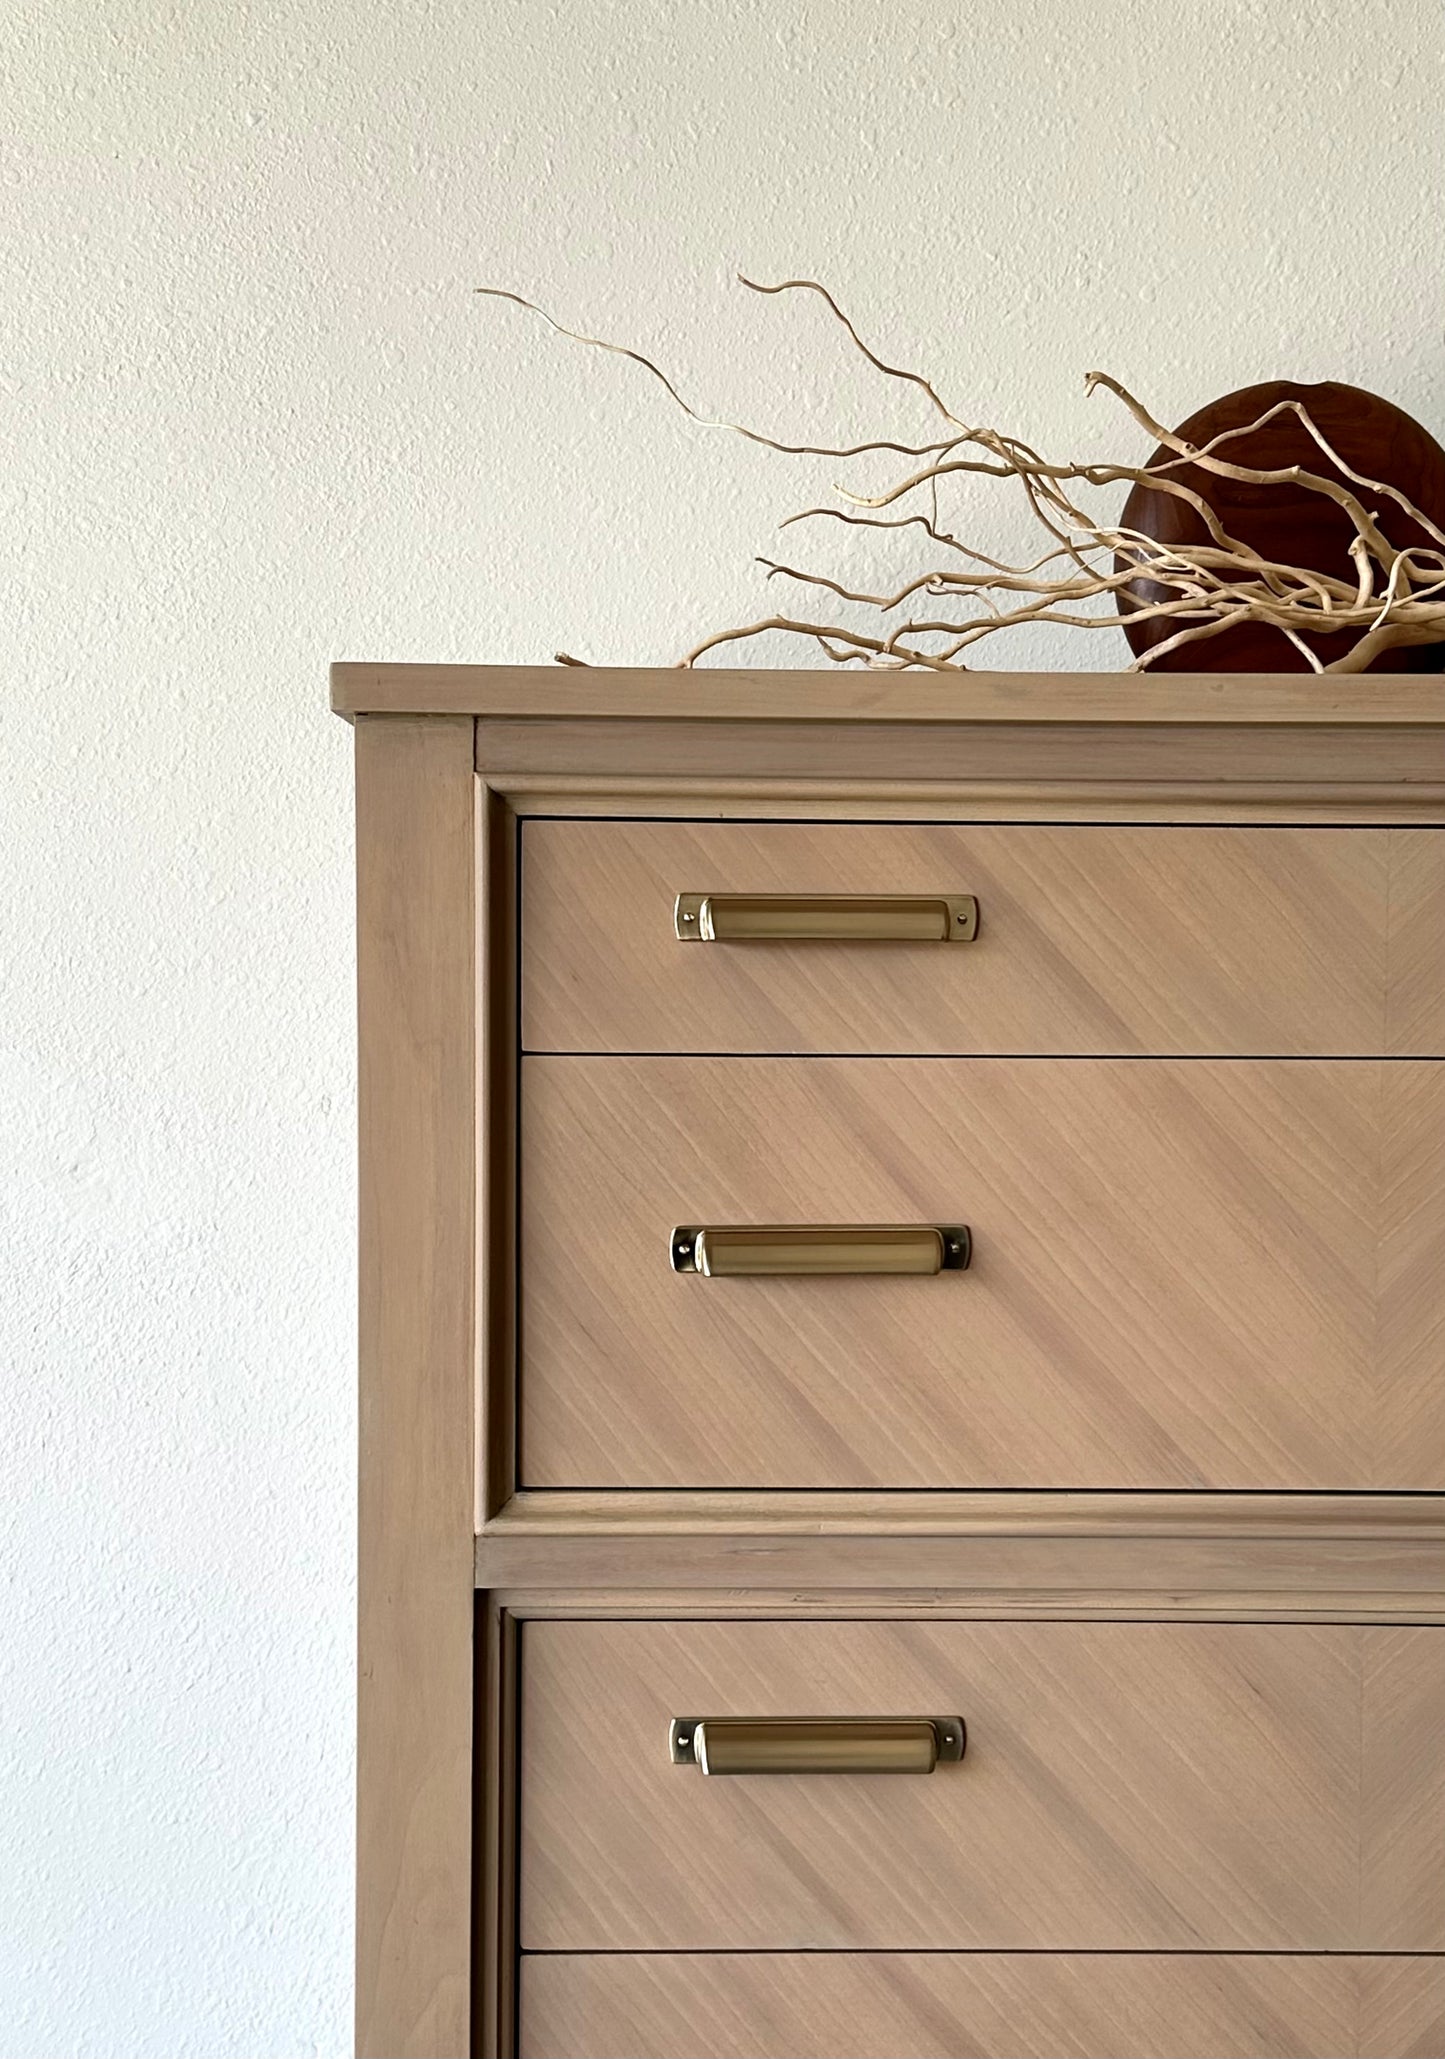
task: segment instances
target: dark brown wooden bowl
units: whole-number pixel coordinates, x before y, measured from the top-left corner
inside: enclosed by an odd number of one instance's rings
[[[1391,402],[1357,388],[1334,382],[1309,385],[1274,380],[1238,390],[1204,406],[1181,425],[1180,434],[1201,445],[1223,430],[1251,422],[1280,400],[1297,399],[1346,464],[1366,477],[1393,484],[1434,521],[1445,528],[1445,451],[1423,427]],[[1206,498],[1232,535],[1270,559],[1354,580],[1349,548],[1355,532],[1347,514],[1324,497],[1293,486],[1251,486],[1184,465],[1173,475]],[[1279,629],[1249,623],[1171,653],[1150,669],[1296,672],[1309,670],[1305,659]],[[1286,415],[1224,448],[1235,461],[1263,469],[1302,464],[1325,476],[1342,479],[1294,415]],[[1208,537],[1204,524],[1187,504],[1153,487],[1136,483],[1123,508],[1122,523],[1164,544],[1200,543]],[[1165,618],[1131,619],[1133,608],[1170,597],[1157,583],[1142,577],[1118,594],[1125,635],[1136,657],[1160,643],[1180,626]],[[1370,671],[1445,671],[1444,641],[1385,652]],[[1394,544],[1433,546],[1429,535],[1386,500],[1379,509],[1384,531]],[[1349,635],[1311,636],[1309,642],[1325,664],[1344,653]],[[1171,455],[1161,446],[1148,462],[1155,465]]]

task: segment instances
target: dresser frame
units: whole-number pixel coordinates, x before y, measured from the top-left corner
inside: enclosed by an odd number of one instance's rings
[[[518,1491],[515,1467],[519,828],[535,814],[961,821],[1445,825],[1445,681],[1417,675],[1317,679],[1309,676],[660,671],[341,663],[332,669],[332,707],[355,724],[360,1116],[360,1460],[356,2045],[363,2059],[504,2059],[516,2049],[516,1793],[519,1624],[537,1616],[1050,1617],[1445,1623],[1445,1495],[1199,1494]]]

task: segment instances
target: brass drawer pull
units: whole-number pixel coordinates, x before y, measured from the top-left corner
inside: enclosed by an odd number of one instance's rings
[[[968,1269],[972,1255],[970,1230],[966,1226],[792,1225],[710,1227],[680,1226],[671,1232],[671,1261],[674,1271],[715,1277],[866,1274],[925,1275]]]
[[[670,1726],[670,1753],[673,1764],[698,1766],[705,1775],[764,1774],[929,1774],[941,1762],[961,1761],[966,1747],[966,1729],[962,1717],[906,1718],[679,1718]]]
[[[978,901],[973,895],[901,896],[818,896],[682,893],[676,897],[674,916],[676,936],[683,941],[728,942],[892,941],[897,942],[971,942],[978,934]]]

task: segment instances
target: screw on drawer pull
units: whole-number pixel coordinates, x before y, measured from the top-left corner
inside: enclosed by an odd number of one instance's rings
[[[967,1730],[961,1716],[892,1718],[675,1718],[670,1725],[670,1753],[673,1764],[697,1766],[705,1775],[764,1774],[929,1774],[941,1762],[957,1762],[964,1757]]]
[[[970,942],[978,935],[978,901],[973,895],[901,896],[811,896],[696,893],[678,893],[674,909],[675,933],[680,940],[707,942],[822,942],[835,941]]]
[[[669,1246],[673,1271],[716,1277],[875,1274],[924,1276],[967,1269],[972,1257],[971,1231],[965,1226],[812,1225],[762,1225],[713,1227],[679,1226],[672,1231]]]

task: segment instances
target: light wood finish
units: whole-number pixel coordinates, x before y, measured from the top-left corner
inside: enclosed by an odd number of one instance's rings
[[[983,1595],[989,1612],[1036,1605],[1116,1614],[1127,1602],[1133,1611],[1226,1614],[1256,1611],[1264,1594],[1276,1610],[1372,1617],[1390,1596],[1387,1614],[1428,1621],[1445,1612],[1445,1549],[1432,1534],[1390,1542],[1298,1539],[1289,1536],[1287,1508],[1272,1534],[1256,1540],[1114,1537],[893,1536],[884,1510],[871,1531],[845,1535],[702,1534],[661,1530],[641,1535],[601,1528],[537,1537],[525,1525],[490,1529],[477,1541],[478,1584],[504,1590],[555,1584],[575,1589],[671,1588],[685,1582],[695,1596],[822,1594],[842,1589],[883,1599],[931,1592],[944,1607]]]
[[[518,1751],[519,1619],[498,1606],[495,1596],[480,1596],[477,1603],[474,1812],[475,1863],[472,1894],[474,1997],[471,2049],[501,2059],[513,2059],[517,2013],[516,1858]]]
[[[1445,1948],[1445,1813],[1435,1768],[1445,1669],[1445,1636],[1436,1631],[1286,1625],[717,1623],[528,1623],[522,1634],[521,1944],[525,1950],[990,1949],[1439,1951]],[[965,1761],[924,1778],[708,1779],[668,1761],[668,1724],[674,1715],[882,1714],[922,1710],[961,1712],[970,1734]],[[1389,1833],[1411,1816],[1412,1882],[1401,1889]]]
[[[1438,1958],[1380,1958],[1365,1963],[1361,1978],[1362,2003],[1359,2052],[1362,2059],[1391,2059],[1391,2055],[1401,2055],[1401,2059],[1436,2059],[1445,2049],[1445,1960]]]
[[[1030,1581],[992,1588],[984,1585],[850,1587],[833,1581],[765,1587],[668,1587],[654,1564],[648,1570],[652,1586],[604,1587],[584,1584],[587,1567],[582,1565],[577,1586],[560,1585],[554,1564],[544,1576],[548,1584],[498,1588],[491,1598],[521,1620],[682,1619],[944,1621],[1168,1621],[1234,1623],[1307,1623],[1440,1625],[1445,1622],[1445,1599],[1436,1580],[1427,1594],[1399,1583],[1376,1590],[1333,1588],[1331,1565],[1312,1586],[1300,1579],[1276,1591],[1248,1560],[1234,1569],[1238,1584],[1210,1590],[1170,1589],[1142,1574],[1138,1552],[1124,1586],[1114,1589],[1061,1580],[1056,1590]],[[689,1576],[686,1559],[674,1578]]]
[[[1392,841],[1390,870],[1388,1048],[1396,1053],[1445,1053],[1445,971],[1438,954],[1440,936],[1445,929],[1445,880],[1437,857],[1445,837],[1437,833],[1407,833]]]
[[[1363,1729],[1370,1746],[1365,1752],[1363,1881],[1369,1884],[1369,1906],[1384,1931],[1394,1937],[1431,1937],[1431,1950],[1445,1949],[1445,1634],[1379,1629],[1368,1634],[1363,1649],[1362,1678]]]
[[[517,931],[518,822],[497,795],[477,779],[475,787],[478,882],[478,986],[474,1001],[477,1030],[479,1134],[479,1222],[475,1248],[477,1306],[479,1310],[475,1484],[475,1517],[478,1527],[506,1503],[516,1478],[515,1373],[517,1358],[516,1238],[519,951]]]
[[[1228,821],[1239,811],[1259,811],[1261,819],[1369,821],[1359,810],[1382,810],[1385,820],[1445,820],[1445,730],[1431,727],[1245,728],[1144,724],[1108,732],[1097,726],[1026,726],[969,721],[961,716],[950,723],[780,722],[765,730],[756,723],[688,719],[616,721],[497,719],[478,721],[477,766],[507,796],[565,795],[557,805],[568,813],[577,797],[604,796],[617,814],[652,813],[654,802],[682,796],[718,803],[765,796],[770,813],[787,814],[792,799],[812,799],[827,813],[854,820],[901,800],[909,811],[930,798],[951,803],[962,819],[1015,819],[1021,810],[1084,811],[1090,819]]]
[[[527,1486],[1439,1489],[1445,1482],[1445,1384],[1439,1376],[1445,1229],[1445,1063],[529,1058],[523,1061],[522,1480]],[[927,1280],[703,1280],[670,1272],[667,1240],[676,1222],[819,1221],[854,1215],[865,1222],[968,1222],[975,1240],[972,1269]]]
[[[823,673],[625,673],[370,666],[338,669],[337,700],[357,721],[362,1049],[362,1415],[357,2048],[387,2054],[514,2053],[518,1833],[517,1790],[519,1646],[529,1636],[774,1637],[792,1658],[799,1695],[830,1676],[805,1663],[808,1637],[900,1638],[918,1667],[935,1639],[1119,1636],[1257,1638],[1248,1666],[1220,1663],[1204,1692],[1146,1731],[1153,1672],[1117,1719],[1083,1734],[1049,1667],[995,1666],[988,1692],[1060,1711],[1067,1746],[1025,1813],[989,1833],[1028,1857],[1053,1836],[1069,1864],[1044,1882],[1044,1908],[1137,1930],[1348,1917],[1346,1932],[1439,1940],[1441,1682],[1433,1623],[1445,1622],[1445,1504],[1422,1497],[1099,1492],[846,1492],[823,1464],[815,1491],[516,1490],[517,826],[520,817],[700,819],[944,829],[973,838],[991,824],[1330,826],[1339,836],[1445,825],[1445,682],[1422,677],[1358,680],[973,675],[946,680]],[[1327,1138],[1316,1119],[1258,1132],[1255,1179],[1282,1180],[1290,1201],[1289,1279],[1305,1328],[1343,1310],[1332,1236],[1362,1192],[1340,1175],[1374,1152],[1379,1248],[1378,1358],[1400,1372],[1379,1406],[1422,1471],[1441,1442],[1429,1366],[1439,1359],[1438,1124],[1429,1068],[1355,1066],[1380,1115],[1372,1148],[1364,1102]],[[1278,2050],[1326,2051],[1313,1974],[1357,1973],[1361,2051],[1439,2054],[1445,2047],[1438,1959],[1290,1960],[1302,1984],[1275,1988],[1260,1956],[1247,1961],[1250,1993],[1275,2008]],[[1433,839],[1390,837],[1384,1051],[1417,1059],[1439,1053],[1439,875]],[[1092,1958],[1089,1995],[1061,1993],[1042,2049],[1133,2026],[1142,2048],[1169,2048],[1119,1988],[1124,1961]],[[842,1876],[885,1917],[903,1892],[887,1842],[855,1811]],[[1224,1959],[1163,1960],[1168,2027],[1224,2049],[1228,2015],[1189,2017],[1195,1980]],[[586,1848],[580,1881],[610,1865],[623,1927],[646,1919],[657,1878],[628,1869],[630,1822],[613,1850]],[[654,1105],[603,1189],[604,1221],[637,1209],[637,1140],[657,1145],[665,1127]],[[1032,1956],[994,2007],[1018,2023],[1053,1994],[1054,1955]],[[1155,1815],[1130,1810],[1121,1788],[1087,1778],[1109,1741],[1141,1768]],[[751,1959],[695,1957],[673,1963],[705,1998],[715,1971],[740,2006]],[[801,2050],[822,2006],[802,1999],[802,2023],[763,2020],[749,2050]],[[849,1158],[898,1187],[897,1147],[865,1123]],[[550,1843],[560,1850],[616,1792],[594,1781]],[[693,1678],[711,1700],[758,1677],[719,1659]],[[975,1997],[997,1957],[936,1955],[924,1972],[957,1965]],[[1233,1816],[1219,1771],[1229,1745],[1249,1770]],[[1122,1902],[1090,1897],[1089,1865],[1128,1875]],[[876,1445],[897,1437],[887,1383],[870,1396]],[[1086,1678],[1090,1708],[1119,1692],[1119,1668],[1096,1664]],[[805,1974],[844,1981],[855,1960],[807,1955]],[[1276,1335],[1257,1298],[1234,1308],[1244,1329]],[[1355,1745],[1326,1685],[1352,1683]],[[1362,1021],[1360,996],[1332,994],[1320,1013]],[[1184,1720],[1204,1725],[1189,1755],[1166,1758]],[[1226,1187],[1235,1109],[1208,1177]],[[861,1997],[827,2047],[839,2051],[866,2017]],[[1279,1894],[1235,1891],[1256,1860]],[[1357,1768],[1353,1797],[1327,1774],[1341,1755]],[[1354,1251],[1342,1269],[1363,1295],[1370,1259]],[[1168,1831],[1188,1819],[1198,1843],[1187,1859]],[[608,2021],[600,1988],[583,2015],[598,2035]],[[699,2049],[663,2018],[663,2049]],[[599,1981],[620,1962],[594,1958],[575,1970]],[[1182,1358],[1169,1392],[1190,1402]],[[793,1148],[799,1192],[814,1175]]]
[[[391,719],[357,722],[360,1191],[360,1360],[357,2050],[367,2059],[438,2059],[470,2048],[473,1409],[475,1166],[473,738],[469,721]]]
[[[1375,826],[1411,824],[1438,827],[1445,823],[1445,782],[1433,788],[1289,789],[1278,786],[1230,789],[1226,800],[1213,790],[1168,786],[1107,791],[1099,785],[946,784],[933,793],[910,787],[877,797],[837,798],[841,784],[792,782],[777,786],[733,781],[691,791],[661,786],[624,794],[605,782],[580,782],[564,787],[540,776],[523,787],[509,783],[508,804],[520,820],[556,817],[610,819],[644,814],[655,819],[695,819],[699,812],[725,813],[732,820],[846,820],[857,816],[861,803],[877,821],[1005,823],[1146,822],[1168,826],[1195,824]]]
[[[522,2053],[526,2059],[749,2059],[764,2051],[808,2059],[966,2059],[1342,2059],[1436,2059],[1445,2046],[1445,1959],[1341,1956],[919,1953],[861,1954],[530,1955],[522,1961]]]
[[[1080,722],[1113,726],[1145,723],[1322,726],[1445,723],[1445,683],[1430,675],[1394,674],[1320,679],[1277,674],[1210,673],[1157,675],[1062,672],[1041,674],[976,671],[942,678],[927,673],[719,667],[696,671],[599,667],[436,665],[338,661],[331,667],[332,707],[341,714],[387,713],[584,718],[598,726],[623,718],[754,721],[843,720],[863,724],[950,720],[1052,725]]]
[[[1291,1617],[1298,1619],[1445,1621],[1445,1498],[1419,1495],[1081,1494],[906,1492],[722,1493],[522,1490],[477,1539],[477,1580],[527,1612],[697,1614],[819,1612],[1057,1616]]]
[[[587,1544],[601,1536],[644,1539],[729,1537],[769,1545],[789,1537],[897,1539],[901,1544],[929,1538],[1109,1540],[1200,1539],[1244,1544],[1284,1538],[1301,1544],[1372,1542],[1438,1550],[1445,1578],[1445,1498],[1415,1494],[1309,1494],[1227,1493],[1071,1492],[899,1490],[713,1491],[530,1489],[517,1492],[485,1530],[493,1542],[507,1536],[556,1537]]]
[[[523,1043],[531,1051],[592,1052],[1429,1055],[1445,1052],[1445,832],[1310,829],[686,823],[538,821],[523,828]],[[671,912],[676,893],[888,895],[974,893],[981,902],[980,936],[968,944],[678,945]]]

